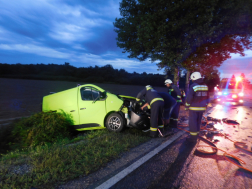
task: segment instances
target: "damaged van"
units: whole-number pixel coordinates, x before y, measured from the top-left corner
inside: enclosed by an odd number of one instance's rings
[[[149,113],[141,111],[140,107],[136,107],[136,101],[135,97],[120,95],[113,94],[95,85],[91,84],[86,84],[84,85],[79,85],[76,87],[63,91],[47,95],[43,97],[42,107],[42,111],[46,112],[47,111],[59,112],[63,110],[66,113],[71,115],[74,122],[73,128],[79,131],[99,129],[103,129],[107,128],[109,131],[118,132],[122,131],[126,127],[134,127],[138,129],[145,130],[149,130],[150,124]]]

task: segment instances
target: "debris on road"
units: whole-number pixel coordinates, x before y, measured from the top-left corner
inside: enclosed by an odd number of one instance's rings
[[[232,120],[225,118],[223,118],[222,121],[227,124],[232,124],[239,125],[239,124],[236,120]]]

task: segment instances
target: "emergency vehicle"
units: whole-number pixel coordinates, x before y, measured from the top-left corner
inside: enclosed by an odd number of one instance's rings
[[[244,87],[242,81],[240,77],[235,78],[237,79],[223,78],[221,81],[219,86],[215,87],[215,98],[218,103],[230,103],[234,105],[241,104],[243,104],[244,100],[243,101],[244,93]]]

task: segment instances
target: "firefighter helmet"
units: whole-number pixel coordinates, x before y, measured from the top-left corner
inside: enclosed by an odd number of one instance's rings
[[[166,79],[164,83],[166,84],[164,85],[170,84],[173,82],[169,79]]]
[[[190,80],[196,80],[202,78],[200,72],[194,72],[192,73],[190,78],[192,79]]]

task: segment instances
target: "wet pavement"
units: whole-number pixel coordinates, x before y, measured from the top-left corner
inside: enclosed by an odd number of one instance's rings
[[[175,141],[173,143],[136,170],[123,179],[112,187],[110,188],[167,188],[252,188],[252,173],[240,168],[231,162],[235,162],[231,157],[229,162],[223,155],[222,150],[243,160],[247,164],[240,164],[246,168],[252,170],[252,153],[242,149],[235,147],[233,142],[224,137],[219,134],[209,135],[209,140],[215,141],[215,145],[220,149],[216,154],[212,155],[201,154],[197,153],[196,148],[212,151],[211,149],[206,147],[199,148],[198,146],[207,145],[207,144],[200,140],[196,146],[188,145],[185,140],[187,133]],[[215,105],[208,114],[209,116],[220,119],[226,118],[238,121],[239,125],[222,123],[218,122],[214,123],[214,127],[234,141],[244,142],[246,145],[248,150],[251,150],[252,142],[252,101],[250,98],[246,98],[243,106],[239,106],[223,105],[224,106]]]

